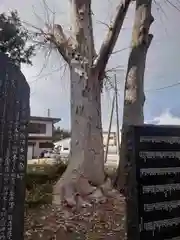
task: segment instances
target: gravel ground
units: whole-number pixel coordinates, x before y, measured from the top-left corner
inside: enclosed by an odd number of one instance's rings
[[[115,198],[110,198],[104,203],[94,204],[77,212],[76,209],[71,210],[64,206],[63,208],[55,208],[50,205],[42,205],[36,208],[30,208],[26,209],[25,218],[25,240],[78,240],[89,240],[91,239],[96,240],[100,239],[109,240],[122,240],[126,239],[125,235],[125,201],[123,197],[118,194]]]

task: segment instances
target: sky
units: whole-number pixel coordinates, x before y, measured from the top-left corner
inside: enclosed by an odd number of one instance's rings
[[[153,40],[148,52],[146,64],[145,79],[144,77],[146,100],[144,109],[145,119],[146,123],[165,124],[180,124],[180,77],[179,73],[180,61],[180,32],[177,25],[180,21],[180,12],[166,3],[166,0],[156,0],[156,5],[154,2],[152,13],[155,19],[150,31],[154,36]],[[59,124],[59,126],[66,129],[70,129],[70,105],[69,72],[62,59],[56,52],[52,52],[48,60],[45,57],[47,49],[38,53],[33,59],[33,66],[22,66],[22,70],[31,88],[31,115],[42,116],[46,116],[49,108],[52,117],[59,117],[63,120]],[[116,52],[112,55],[108,64],[107,69],[112,69],[116,68],[116,72],[118,84],[118,96],[120,124],[121,124],[123,104],[123,90],[128,59],[130,48],[132,28],[134,17],[134,5],[132,4],[129,10],[114,50]],[[11,10],[17,10],[23,22],[29,23],[40,28],[44,26],[44,21],[48,19],[46,10],[41,0],[28,0],[24,1],[20,0],[0,0],[0,12],[7,12]],[[108,28],[104,22],[108,24],[114,15],[119,0],[92,0],[95,45],[98,52]],[[68,34],[70,26],[69,6],[67,0],[46,0],[48,7],[55,14],[54,23],[60,23]],[[102,96],[102,104],[103,126],[104,130],[108,130],[112,101],[112,97],[113,93],[105,87]],[[114,115],[113,120],[113,129],[116,129],[116,120]],[[178,6],[178,0],[171,0],[172,3]],[[49,10],[49,21],[54,20]],[[113,82],[115,71],[110,76]]]

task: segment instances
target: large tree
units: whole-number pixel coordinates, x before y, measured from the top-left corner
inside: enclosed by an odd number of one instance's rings
[[[98,187],[102,185],[105,179],[104,170],[104,160],[101,117],[101,92],[107,63],[115,45],[131,0],[120,1],[115,18],[110,26],[107,34],[98,54],[96,54],[93,32],[92,17],[91,0],[69,0],[71,16],[71,36],[67,36],[60,24],[54,24],[53,27],[47,24],[47,31],[40,30],[39,35],[44,37],[46,42],[48,41],[55,46],[59,53],[69,65],[70,73],[71,110],[71,145],[70,162],[67,169],[54,188],[54,203],[59,204],[64,200],[70,205],[74,205],[78,202],[82,202],[82,198],[86,196],[97,196],[102,195]]]
[[[154,19],[151,13],[152,0],[136,0],[136,7],[132,38],[132,46],[129,58],[127,71],[125,83],[124,100],[123,119],[122,131],[121,140],[121,147],[119,168],[118,169],[116,183],[120,189],[124,189],[125,182],[125,178],[127,171],[129,167],[127,161],[127,137],[128,127],[131,125],[140,125],[144,124],[144,119],[143,108],[145,100],[144,87],[144,74],[145,70],[146,60],[147,53],[153,37],[149,32],[150,27],[154,20]]]
[[[8,55],[8,56],[16,65],[20,65],[22,63],[31,64],[31,58],[34,54],[34,45],[27,43],[31,39],[31,35],[27,32],[29,31],[24,27],[23,26],[19,17],[17,11],[13,11],[8,15],[2,12],[0,15],[0,52],[2,52]]]

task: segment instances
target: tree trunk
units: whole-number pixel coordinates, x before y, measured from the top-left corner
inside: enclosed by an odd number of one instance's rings
[[[60,201],[66,201],[70,205],[77,205],[77,196],[85,197],[95,191],[97,187],[103,184],[104,180],[104,163],[103,140],[102,135],[101,112],[101,88],[97,76],[93,73],[87,78],[80,67],[78,63],[73,63],[70,68],[71,76],[71,124],[72,128],[70,161],[66,171],[54,188],[54,192],[55,196],[54,201],[57,204],[62,202]]]
[[[72,20],[71,25],[72,35],[69,39],[65,34],[61,26],[56,24],[54,29],[54,33],[50,35],[50,41],[54,43],[58,50],[69,65],[71,76],[71,151],[69,164],[65,172],[54,188],[54,204],[60,204],[64,200],[69,206],[74,206],[80,202],[83,203],[86,197],[97,200],[102,199],[105,194],[111,194],[111,186],[110,181],[104,182],[104,154],[101,117],[101,90],[104,73],[106,65],[113,50],[130,4],[131,0],[127,0],[119,4],[115,18],[109,30],[98,55],[97,56],[94,46],[94,42],[92,22],[91,0],[69,0],[71,9],[71,14]]]
[[[144,77],[145,67],[147,52],[153,37],[153,35],[149,34],[149,30],[150,26],[154,20],[151,14],[151,10],[152,0],[136,0],[136,4],[135,21],[133,29],[132,40],[132,49],[129,57],[128,66],[125,84],[124,99],[124,104],[123,121],[121,139],[121,144],[120,161],[117,173],[117,177],[115,183],[118,188],[124,192],[125,189],[127,160],[126,158],[127,154],[127,147],[126,149],[127,141],[127,133],[129,125],[140,125],[144,123],[144,119],[143,108],[145,100],[144,89]]]

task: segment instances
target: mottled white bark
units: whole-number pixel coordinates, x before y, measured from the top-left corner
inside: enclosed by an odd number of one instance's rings
[[[121,2],[117,10],[117,14],[104,42],[97,57],[95,52],[91,12],[91,0],[69,0],[71,8],[72,26],[71,25],[72,37],[68,39],[65,35],[60,25],[56,25],[55,34],[50,39],[56,46],[58,50],[69,65],[70,70],[71,90],[71,151],[69,164],[65,172],[54,188],[54,196],[53,203],[58,204],[64,201],[71,206],[84,203],[84,200],[88,198],[102,199],[104,194],[110,194],[110,186],[109,182],[104,185],[104,158],[101,117],[101,90],[104,73],[106,65],[115,45],[131,0],[125,0],[125,4]]]
[[[128,127],[131,125],[141,125],[144,123],[144,119],[143,108],[145,100],[144,87],[144,76],[146,60],[147,53],[153,37],[152,34],[149,34],[149,29],[154,19],[151,14],[151,10],[152,0],[136,0],[136,7],[135,20],[133,28],[132,41],[132,47],[129,58],[125,84],[124,97],[123,121],[121,138],[121,142],[120,161],[118,170],[117,174],[116,185],[118,185],[118,188],[124,191],[125,187],[126,172],[127,164],[127,137]]]
[[[97,76],[92,74],[86,78],[80,76],[72,66],[71,75],[72,73],[71,90],[71,125],[74,130],[72,133],[72,144],[71,148],[73,153],[71,157],[71,162],[79,159],[78,155],[79,153],[86,163],[84,165],[84,171],[89,180],[95,185],[99,185],[103,183],[104,179],[104,165],[103,158],[104,160],[103,147],[102,131],[101,116],[101,87],[98,81]]]
[[[92,73],[88,78],[79,65],[78,61],[73,61],[70,68],[71,76],[71,124],[72,128],[70,161],[66,171],[62,177],[56,185],[54,193],[58,196],[61,196],[61,200],[65,200],[70,205],[76,202],[76,196],[80,195],[81,196],[88,195],[96,189],[90,185],[99,186],[103,184],[104,180],[104,161],[103,142],[102,135],[101,112],[101,88],[96,75]]]

